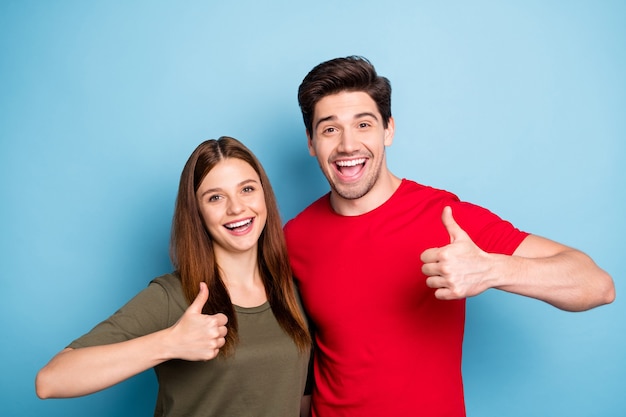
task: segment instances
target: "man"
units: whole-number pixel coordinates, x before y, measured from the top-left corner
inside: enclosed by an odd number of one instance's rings
[[[284,226],[294,273],[315,332],[314,388],[312,402],[312,416],[465,416],[461,370],[461,356],[466,298],[494,288],[542,300],[564,310],[581,311],[614,301],[613,280],[585,254],[556,242],[520,231],[488,210],[458,200],[453,194],[396,177],[387,167],[385,149],[394,139],[394,121],[391,115],[391,88],[388,79],[377,75],[374,68],[364,57],[346,57],[320,63],[304,78],[298,93],[311,155],[316,158],[332,189]]]

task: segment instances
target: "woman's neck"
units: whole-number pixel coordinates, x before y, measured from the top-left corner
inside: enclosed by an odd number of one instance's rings
[[[265,289],[258,268],[257,254],[252,252],[237,254],[219,254],[216,258],[220,271],[222,279],[229,292],[230,297],[233,304],[243,307],[255,307],[260,305],[267,301]]]

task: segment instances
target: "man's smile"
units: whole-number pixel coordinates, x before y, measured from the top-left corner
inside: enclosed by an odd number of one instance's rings
[[[352,177],[356,176],[361,172],[364,167],[367,160],[366,158],[356,158],[358,159],[340,160],[334,162],[335,166],[340,175],[344,177]]]

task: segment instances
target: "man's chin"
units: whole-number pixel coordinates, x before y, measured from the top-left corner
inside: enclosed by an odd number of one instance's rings
[[[370,190],[365,187],[354,184],[354,186],[346,186],[342,184],[340,187],[335,184],[334,183],[331,187],[335,195],[340,198],[346,200],[356,200],[362,198]]]

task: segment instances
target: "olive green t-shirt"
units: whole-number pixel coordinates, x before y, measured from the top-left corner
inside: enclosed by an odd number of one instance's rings
[[[278,417],[285,416],[294,417],[299,415],[300,402],[305,386],[310,352],[300,353],[293,341],[278,324],[268,302],[257,307],[247,308],[235,306],[239,329],[239,341],[233,355],[225,359],[220,357],[204,362],[170,360],[155,367],[159,388],[154,416]],[[75,348],[108,344],[124,341],[170,327],[179,319],[189,305],[183,294],[180,281],[176,276],[169,274],[155,279],[141,292],[108,319],[100,323],[88,333],[71,343],[68,347]]]

